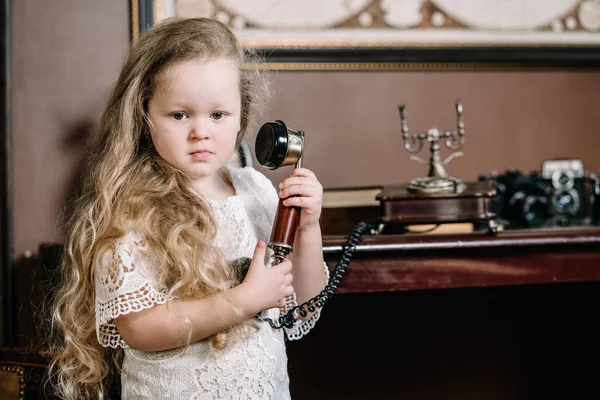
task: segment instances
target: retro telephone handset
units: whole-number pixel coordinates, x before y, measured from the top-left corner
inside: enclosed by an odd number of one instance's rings
[[[304,149],[304,132],[292,130],[281,119],[274,122],[267,122],[259,130],[255,144],[256,158],[262,166],[273,170],[283,166],[295,164],[295,168],[301,168]],[[328,281],[326,287],[315,297],[300,305],[294,307],[285,314],[280,316],[277,321],[267,318],[263,318],[274,328],[292,328],[298,317],[304,317],[310,312],[316,311],[317,307],[321,308],[336,292],[342,280],[352,256],[361,237],[364,233],[375,229],[375,223],[360,222],[350,234],[343,248],[343,253]],[[301,211],[300,207],[288,207],[283,205],[284,199],[280,199],[274,224],[268,246],[273,252],[271,263],[277,266],[293,249],[293,245],[296,229],[298,225]]]

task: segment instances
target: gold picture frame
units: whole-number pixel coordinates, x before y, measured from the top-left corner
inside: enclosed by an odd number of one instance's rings
[[[131,0],[132,40],[136,41],[141,32],[163,19],[172,16],[205,16],[221,20],[233,27],[244,45],[262,51],[267,62],[262,67],[267,69],[315,71],[346,70],[364,71],[381,70],[421,71],[426,70],[467,70],[600,69],[600,3],[597,10],[588,7],[590,0],[557,0],[555,9],[549,10],[548,3],[543,0],[510,0],[501,4],[524,1],[542,6],[546,14],[541,16],[516,18],[506,8],[505,30],[494,27],[496,16],[482,11],[478,22],[476,13],[452,8],[452,4],[475,4],[476,0],[422,0],[406,1],[366,0],[353,2],[355,9],[344,10],[344,0],[282,2],[289,7],[304,7],[304,14],[287,12],[295,17],[286,19],[285,9],[278,16],[273,9],[272,2],[257,0],[250,2],[246,0]],[[289,27],[295,24],[312,24],[310,10],[317,8],[323,13],[314,13],[317,27]],[[402,10],[391,17],[391,6],[398,7],[412,4],[420,8]],[[535,29],[523,30],[522,26],[536,22]],[[330,19],[319,17],[328,12]],[[266,7],[263,12],[260,8],[262,3]],[[276,25],[281,19],[281,27]]]

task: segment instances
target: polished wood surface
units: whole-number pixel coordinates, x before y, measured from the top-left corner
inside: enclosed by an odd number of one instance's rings
[[[497,234],[478,232],[451,235],[443,234],[367,235],[361,239],[340,287],[339,293],[374,292],[532,284],[562,282],[600,281],[600,227],[577,227],[573,228],[505,231]],[[345,236],[325,236],[323,240],[326,261],[332,270],[340,258]]]
[[[418,234],[363,236],[337,293],[323,309],[321,320],[306,338],[288,345],[292,398],[316,400],[334,398],[353,399],[501,400],[564,399],[583,400],[600,398],[596,370],[588,367],[600,358],[599,329],[594,317],[597,312],[600,287],[600,227],[580,227],[568,229],[506,231],[495,235],[487,232],[456,234]],[[325,235],[324,250],[327,263],[333,269],[340,256],[345,237]],[[323,362],[314,359],[322,354]]]
[[[388,222],[394,222],[406,224],[420,224],[483,221],[489,220],[495,216],[491,209],[492,198],[496,192],[492,182],[476,181],[474,182],[465,182],[465,189],[459,193],[447,192],[429,193],[414,193],[410,191],[408,185],[386,186],[376,199],[381,202],[382,220]]]

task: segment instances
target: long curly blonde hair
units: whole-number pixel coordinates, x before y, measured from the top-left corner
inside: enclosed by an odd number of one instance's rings
[[[159,75],[176,63],[196,59],[206,60],[228,58],[236,61],[240,69],[240,88],[242,101],[241,128],[236,140],[239,144],[258,111],[259,98],[268,92],[267,79],[256,69],[247,66],[258,59],[242,49],[233,33],[224,25],[214,20],[200,18],[196,19],[167,19],[144,33],[132,47],[116,83],[111,91],[101,121],[100,132],[92,143],[78,193],[62,213],[61,234],[64,249],[60,266],[60,283],[55,292],[51,310],[52,343],[48,346],[53,358],[50,365],[50,382],[56,394],[65,399],[104,398],[111,384],[112,373],[120,367],[121,351],[101,347],[96,336],[94,270],[100,255],[109,250],[116,239],[132,231],[142,233],[149,246],[161,262],[159,282],[180,296],[196,296],[226,290],[238,283],[233,271],[220,252],[212,243],[215,236],[215,225],[206,201],[191,191],[189,178],[160,158],[150,139],[147,105],[153,95]],[[217,333],[212,339],[215,344],[222,340]]]

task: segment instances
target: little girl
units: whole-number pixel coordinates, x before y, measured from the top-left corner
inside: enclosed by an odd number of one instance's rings
[[[272,328],[263,318],[277,319],[286,299],[295,298],[301,304],[322,291],[329,275],[323,259],[319,219],[322,202],[322,187],[312,171],[299,167],[279,184],[279,195],[269,180],[252,167],[234,168],[227,162],[240,143],[256,111],[261,75],[250,67],[236,38],[226,26],[209,19],[170,19],[147,31],[132,48],[108,100],[80,191],[67,212],[65,250],[61,265],[62,280],[55,298],[52,321],[57,337],[50,371],[57,394],[64,399],[101,398],[108,395],[113,370],[120,374],[122,399],[290,399],[284,332]],[[303,208],[290,259],[273,266],[265,265],[267,246],[279,198],[287,205]],[[287,339],[299,339],[311,329],[319,317],[318,310],[285,331]],[[233,261],[245,256],[253,260],[244,276],[233,268]]]

